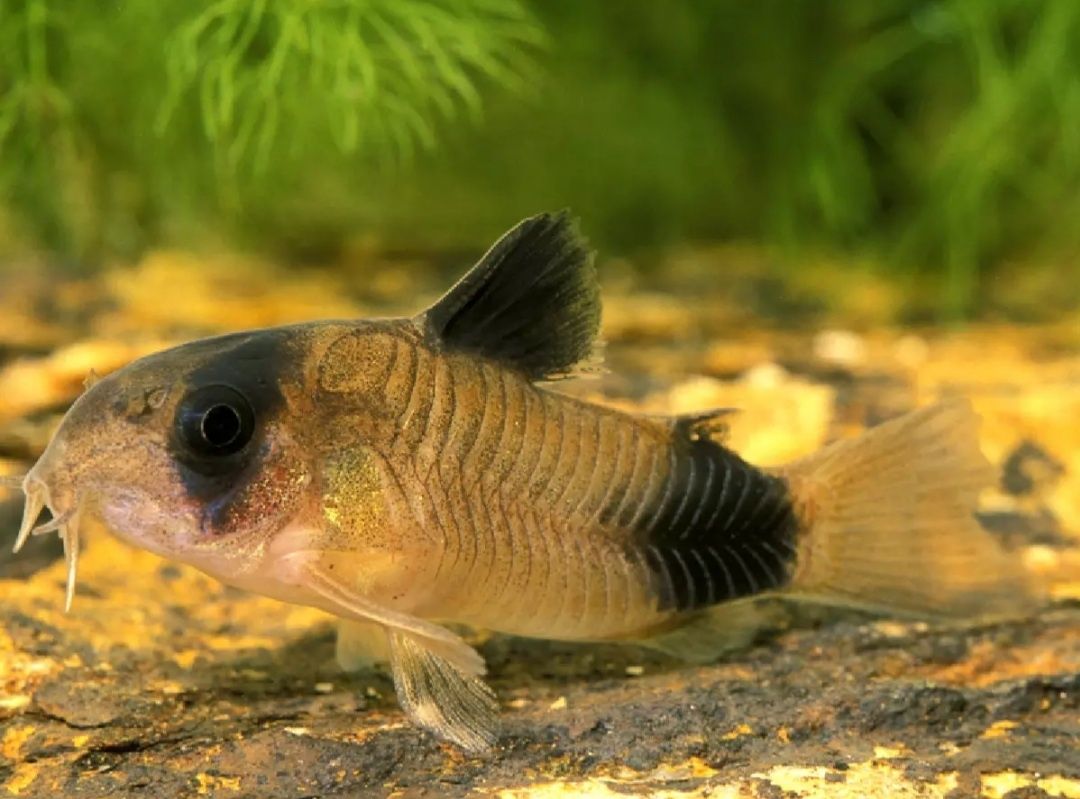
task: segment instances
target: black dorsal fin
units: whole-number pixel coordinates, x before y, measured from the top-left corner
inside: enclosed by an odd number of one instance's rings
[[[570,375],[593,363],[600,318],[600,298],[592,254],[566,211],[542,214],[525,219],[497,241],[481,260],[456,284],[418,319],[426,334],[446,348],[470,352],[505,363],[534,379],[554,379]]]

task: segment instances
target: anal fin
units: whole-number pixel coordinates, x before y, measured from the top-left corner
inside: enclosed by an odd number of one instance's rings
[[[678,626],[649,637],[633,641],[638,645],[659,651],[690,663],[702,664],[714,662],[723,655],[749,648],[762,632],[778,628],[787,617],[776,604],[755,599],[745,599],[714,606],[694,614]]]
[[[469,752],[481,752],[491,747],[497,738],[498,704],[493,690],[478,677],[464,672],[428,648],[426,641],[401,630],[390,630],[389,637],[393,677],[399,702],[413,722],[438,736],[457,744]]]

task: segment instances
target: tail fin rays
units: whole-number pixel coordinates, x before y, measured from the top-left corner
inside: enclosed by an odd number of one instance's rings
[[[1005,552],[994,537],[979,526],[973,515],[980,490],[993,480],[993,471],[978,447],[978,417],[966,400],[952,400],[918,410],[872,429],[859,438],[839,442],[784,468],[802,520],[795,574],[788,592],[800,598],[920,615],[977,616],[1012,614],[1032,606],[1036,594],[1018,559]]]

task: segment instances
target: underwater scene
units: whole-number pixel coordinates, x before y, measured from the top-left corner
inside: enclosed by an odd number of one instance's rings
[[[2,0],[0,37],[0,788],[9,796],[418,797],[1080,796],[1080,227],[1080,6],[1065,0],[883,0],[873,3],[599,0],[140,0],[103,4]]]

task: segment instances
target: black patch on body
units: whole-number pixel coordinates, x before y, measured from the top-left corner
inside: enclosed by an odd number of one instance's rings
[[[571,373],[576,365],[590,358],[600,321],[600,296],[591,252],[575,230],[567,212],[529,217],[503,236],[469,272],[420,318],[429,341],[441,346],[495,360],[524,373],[530,379],[551,379]]]
[[[686,611],[779,588],[790,580],[795,558],[796,516],[786,482],[748,464],[737,455],[708,438],[673,440],[673,469],[655,506],[641,515],[634,534],[654,578],[662,610]]]
[[[183,441],[175,419],[169,441],[169,449],[178,466],[178,472],[189,496],[207,503],[223,499],[259,467],[260,453],[265,451],[264,440],[267,423],[279,413],[285,402],[279,385],[293,363],[290,343],[296,335],[295,329],[276,328],[249,333],[235,334],[192,343],[183,347],[193,349],[186,355],[198,357],[201,349],[207,351],[206,359],[188,375],[184,382],[185,397],[195,390],[215,385],[227,386],[245,397],[254,414],[254,432],[247,446],[239,451],[225,455],[209,456],[192,451]],[[182,408],[185,400],[181,398],[177,408]]]

